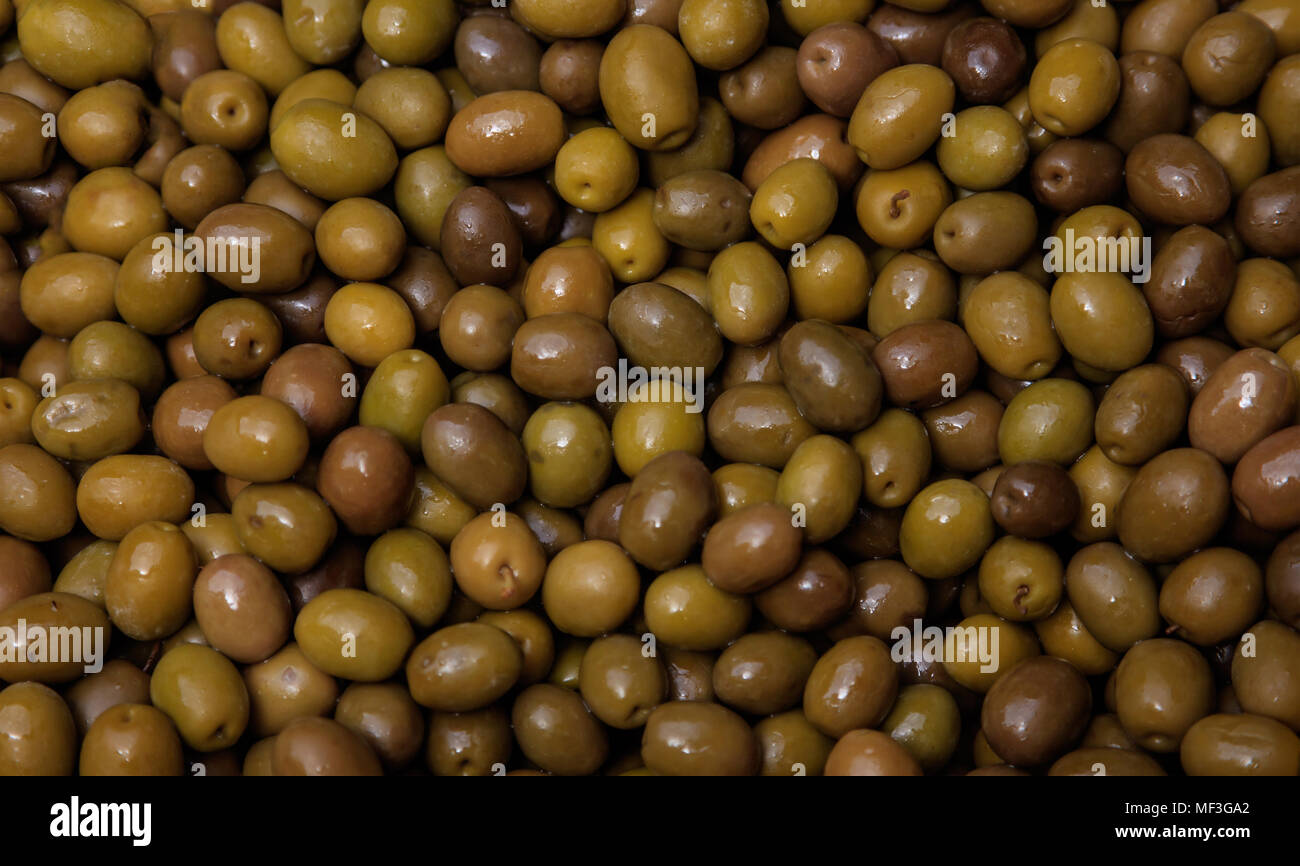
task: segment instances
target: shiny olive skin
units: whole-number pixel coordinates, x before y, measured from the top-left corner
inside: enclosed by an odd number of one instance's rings
[[[478,623],[459,623],[435,632],[414,648],[406,664],[407,676],[412,696],[418,704],[441,711],[462,712],[486,707],[511,688],[518,679],[522,666],[522,654],[517,644],[504,632],[492,626]]]
[[[991,508],[994,520],[1007,532],[1025,538],[1044,538],[1060,532],[1073,522],[1080,509],[1080,495],[1077,485],[1064,470],[1055,464],[1043,461],[1026,461],[1007,468],[997,479],[991,497]]]
[[[1059,558],[1048,544],[1007,536],[994,542],[981,560],[978,572],[978,594],[994,613],[1010,621],[1035,621],[1050,615],[1058,605],[1063,591],[1063,567]]]
[[[149,676],[132,663],[121,659],[117,659],[105,663],[100,671],[86,677],[68,688],[65,698],[73,714],[79,733],[83,735],[100,715],[111,707],[123,704],[143,704],[149,700]]]
[[[851,444],[862,463],[863,493],[868,502],[878,507],[893,508],[904,506],[926,482],[932,463],[932,443],[925,427],[915,416],[901,409],[888,409],[879,416],[873,424],[852,437]]]
[[[449,549],[451,567],[459,589],[475,603],[492,610],[509,610],[520,607],[537,593],[545,572],[545,552],[525,521],[514,514],[496,509],[472,519],[458,532]]]
[[[675,648],[697,651],[719,649],[742,634],[750,619],[753,605],[749,598],[724,591],[709,582],[702,568],[696,565],[687,565],[661,574],[647,587],[643,604],[646,624],[658,640]]]
[[[663,151],[681,147],[695,130],[699,104],[694,66],[682,44],[664,30],[645,24],[634,24],[620,30],[608,44],[600,62],[599,73],[599,88],[601,100],[615,127],[630,144],[646,150]],[[655,116],[654,126],[646,133],[643,118],[646,113]]]
[[[249,714],[249,695],[239,672],[227,658],[209,647],[185,643],[165,653],[152,674],[150,685],[150,699],[153,705],[168,715],[176,726],[184,742],[192,749],[202,752],[210,752],[229,747],[237,741],[247,725]]]
[[[1200,331],[1223,311],[1229,301],[1231,283],[1235,276],[1236,264],[1226,240],[1203,226],[1189,226],[1176,232],[1161,248],[1152,264],[1151,280],[1143,284],[1143,292],[1156,322],[1156,327],[1164,337],[1187,337]]]
[[[1119,65],[1114,56],[1101,45],[1086,39],[1071,39],[1053,45],[1039,60],[1030,76],[1028,92],[1029,106],[1035,119],[1049,132],[1059,136],[1076,136],[1092,128],[1106,116],[1120,95],[1121,75]]]
[[[365,740],[388,768],[396,768],[407,765],[418,751],[423,739],[425,723],[422,715],[406,690],[395,684],[353,684],[345,690],[335,711],[335,720]]]
[[[125,534],[116,550],[105,581],[105,606],[115,625],[126,634],[138,640],[155,640],[172,634],[188,620],[192,611],[192,595],[197,569],[193,547],[181,530],[170,523],[151,521],[138,525]]]
[[[1197,721],[1185,734],[1180,749],[1180,764],[1189,776],[1207,775],[1220,776],[1291,776],[1300,771],[1300,739],[1284,725],[1272,719],[1250,714],[1214,714]]]
[[[880,341],[872,352],[872,359],[880,372],[886,393],[892,402],[903,407],[922,409],[938,405],[963,393],[973,381],[978,365],[976,348],[964,331],[953,323],[939,320],[912,323],[897,329]]]
[[[859,636],[840,641],[819,659],[809,675],[803,697],[803,706],[806,717],[821,731],[829,736],[839,737],[856,728],[876,726],[884,719],[897,694],[898,684],[897,669],[884,643],[870,636]]]
[[[0,611],[26,597],[51,590],[51,567],[44,554],[34,545],[16,538],[6,536],[0,540],[0,551],[3,555],[4,568],[0,570]],[[98,560],[104,545],[100,545],[97,549],[82,556],[84,549],[63,569],[74,573],[81,570],[78,566],[71,566],[71,562]]]
[[[522,389],[537,396],[553,400],[573,400],[594,397],[601,384],[602,371],[612,368],[617,363],[617,349],[613,337],[601,323],[579,313],[555,313],[529,319],[520,326],[515,335],[511,355],[511,376]]]
[[[517,609],[510,611],[495,611],[487,610],[479,614],[476,621],[499,628],[511,636],[523,653],[523,667],[519,681],[525,685],[545,679],[550,673],[555,663],[555,636],[545,618],[531,611]]]
[[[552,624],[566,633],[582,637],[593,637],[613,631],[633,613],[640,596],[640,579],[632,559],[616,545],[604,539],[593,538],[573,544],[556,554],[547,567],[541,590],[542,603]]]
[[[1213,105],[1228,105],[1241,100],[1256,90],[1275,58],[1275,42],[1267,25],[1255,16],[1239,11],[1218,15],[1201,24],[1191,35],[1183,51],[1181,61],[1192,89],[1203,102]]]
[[[309,717],[295,720],[285,727],[275,738],[271,758],[273,774],[279,776],[382,776],[382,768],[378,757],[363,738],[338,722],[323,718]]]
[[[1229,207],[1231,195],[1227,176],[1222,167],[1205,148],[1193,140],[1181,135],[1161,134],[1144,139],[1129,152],[1125,166],[1127,189],[1136,206],[1157,221],[1173,225],[1212,224],[1222,218]]]
[[[929,591],[921,578],[900,562],[892,559],[878,559],[864,562],[854,566],[852,571],[856,586],[854,602],[848,620],[854,628],[883,640],[891,639],[895,629],[901,626],[911,628],[914,620],[925,614],[929,601]]]
[[[82,650],[88,664],[97,651],[101,664],[110,639],[109,619],[98,605],[77,596],[58,591],[33,594],[12,603],[0,614],[1,627],[8,629],[7,645],[12,655],[0,665],[0,676],[11,683],[26,680],[48,683],[61,683],[76,679],[78,670],[84,671],[84,663],[74,660],[41,659],[36,644],[55,632],[49,630],[64,628],[75,629],[98,629],[99,639],[87,638]],[[30,633],[20,629],[24,621],[31,628]],[[89,636],[95,632],[79,632]]]
[[[1178,133],[1186,127],[1189,111],[1189,90],[1186,77],[1177,62],[1163,55],[1146,52],[1122,55],[1119,59],[1121,81],[1119,97],[1104,129],[1107,139],[1126,153],[1144,139],[1163,133]]]
[[[425,420],[421,438],[423,455],[430,468],[468,502],[480,508],[487,508],[497,502],[508,504],[518,499],[524,492],[526,481],[526,460],[521,444],[498,418],[488,410],[474,404],[449,404],[434,411]],[[462,458],[472,444],[474,457],[470,462]]]
[[[1092,706],[1092,695],[1084,677],[1069,664],[1059,659],[1041,656],[1023,661],[1000,678],[986,696],[982,710],[982,730],[989,739],[990,746],[1005,760],[1017,766],[1031,766],[1049,764],[1071,747],[1082,734]]]
[[[387,678],[400,667],[414,640],[413,631],[405,615],[395,605],[380,597],[358,589],[340,588],[325,591],[308,602],[298,613],[293,626],[294,638],[312,664],[333,675],[364,682],[376,682]]]
[[[960,273],[981,274],[1006,269],[1022,260],[1032,247],[1037,227],[1033,206],[1027,199],[1017,194],[997,191],[977,193],[949,204],[934,223],[934,242],[936,251],[948,266]],[[994,238],[999,239],[996,245],[989,242]]]
[[[1085,627],[1068,600],[1062,600],[1055,611],[1049,616],[1034,622],[1034,629],[1045,654],[1063,658],[1085,675],[1098,675],[1112,671],[1119,660],[1119,655],[1103,646]]]
[[[527,688],[515,698],[511,715],[516,741],[525,756],[544,770],[559,775],[589,775],[603,763],[608,752],[608,743],[604,729],[583,702],[582,698],[572,690],[548,683],[538,683]]]
[[[655,225],[669,240],[692,249],[710,250],[722,248],[731,242],[742,240],[750,235],[751,228],[748,217],[751,193],[742,183],[724,172],[708,169],[682,172],[666,181],[655,190],[653,218]]]
[[[837,535],[851,521],[861,488],[862,464],[851,447],[841,439],[825,434],[811,437],[800,444],[783,469],[777,485],[776,503],[788,508],[803,526],[806,539],[811,543],[822,543]]]
[[[1297,401],[1300,397],[1300,385],[1280,358],[1264,349],[1256,347],[1240,351],[1223,362],[1213,373],[1192,402],[1187,422],[1189,439],[1192,445],[1211,454],[1226,464],[1236,463],[1251,448],[1267,436],[1294,420]]]
[[[1091,205],[1104,203],[1114,198],[1121,188],[1123,180],[1123,154],[1111,143],[1089,139],[1062,139],[1047,146],[1034,160],[1031,167],[1031,184],[1036,200],[1060,213],[1071,213]]]
[[[1260,254],[1278,257],[1294,256],[1300,253],[1300,243],[1295,240],[1295,204],[1300,177],[1300,168],[1291,166],[1275,173],[1264,175],[1254,180],[1241,193],[1237,206],[1234,227],[1244,243]]]
[[[982,279],[965,298],[962,311],[963,324],[983,361],[998,373],[1014,379],[1040,379],[1049,374],[1060,358],[1062,351],[1060,341],[1052,325],[1049,295],[1042,287],[1018,273],[1002,272]]]
[[[659,283],[641,283],[622,289],[608,306],[609,329],[630,362],[646,367],[703,367],[706,375],[711,375],[721,361],[723,350],[722,342],[706,311],[680,291]]]
[[[641,756],[648,768],[662,775],[756,775],[761,767],[758,741],[749,725],[739,715],[716,703],[697,701],[670,701],[659,706],[648,718],[642,739]]]
[[[1300,763],[1300,246],[1300,18],[1285,0],[779,0],[469,0],[213,0],[0,0],[0,386],[0,622],[102,630],[103,669],[1,658],[0,774],[419,775],[1296,775]],[[1090,269],[1071,241],[1135,242],[1133,267]],[[938,659],[910,657],[899,632],[950,625]],[[991,667],[966,635],[1000,636]]]
[[[312,194],[333,201],[370,193],[387,183],[397,169],[398,160],[392,141],[380,126],[367,116],[350,112],[349,107],[327,99],[309,98],[297,103],[289,109],[271,131],[270,148],[281,168],[289,178]],[[349,170],[341,173],[340,166],[347,166]],[[354,131],[353,135],[345,136],[344,131]]]
[[[232,659],[244,663],[260,662],[284,645],[290,633],[292,613],[288,595],[273,574],[250,557],[239,554],[229,554],[209,562],[200,570],[194,585],[195,618],[210,644]]]
[[[862,174],[862,163],[852,147],[845,139],[847,125],[843,119],[823,114],[804,116],[784,129],[771,132],[751,153],[742,172],[741,179],[749,189],[754,190],[775,169],[789,160],[805,157],[817,159],[825,164],[835,178],[841,189],[848,189]]]
[[[841,21],[824,25],[806,36],[800,44],[796,60],[798,81],[803,91],[822,110],[833,115],[846,118],[850,116],[862,92],[879,74],[898,64],[898,55],[892,46],[877,34],[855,22]]]
[[[1096,443],[1110,460],[1127,465],[1141,465],[1171,445],[1182,432],[1189,407],[1187,387],[1181,376],[1169,367],[1159,364],[1134,367],[1120,375],[1109,387],[1098,406],[1094,426]]]
[[[5,734],[4,747],[0,754],[0,771],[9,776],[71,776],[77,760],[77,736],[72,714],[58,693],[40,683],[23,682],[13,684],[0,691],[0,716]]]
[[[612,441],[608,428],[596,412],[581,404],[563,403],[549,403],[540,408],[529,419],[522,433],[521,442],[529,458],[530,486],[533,494],[542,504],[553,507],[573,507],[590,501],[603,485],[609,474],[613,462]]]
[[[854,600],[854,580],[847,567],[834,555],[821,548],[814,548],[805,551],[793,570],[784,578],[754,596],[755,607],[768,620],[779,627],[791,632],[809,632],[825,628],[841,619],[849,610]]]
[[[1119,539],[1126,549],[1143,559],[1154,562],[1167,562],[1178,558],[1210,540],[1227,519],[1226,491],[1228,480],[1219,462],[1205,452],[1189,447],[1164,452],[1143,466],[1128,487],[1119,506],[1118,521]]]
[[[47,398],[36,406],[32,418],[32,434],[46,451],[55,456],[73,460],[92,460],[128,450],[138,441],[143,431],[139,392],[124,382],[114,379],[70,383],[57,394]]]
[[[659,572],[680,564],[695,547],[717,508],[716,489],[707,468],[694,456],[681,452],[669,452],[650,461],[636,476],[624,502],[619,527],[619,543],[641,564]]]
[[[1067,465],[1085,451],[1091,443],[1095,412],[1092,394],[1079,382],[1057,378],[1049,378],[1032,384],[1016,395],[1008,404],[998,429],[998,450],[1003,462],[1009,465],[1026,460],[1041,459]]]
[[[900,533],[900,544],[904,561],[923,578],[940,579],[960,574],[975,564],[993,540],[994,524],[988,498],[979,488],[969,482],[954,479],[936,482],[922,489],[907,507]]]
[[[1300,524],[1300,515],[1295,506],[1293,494],[1300,480],[1300,475],[1297,471],[1297,457],[1300,453],[1300,427],[1292,425],[1265,438],[1245,453],[1233,473],[1232,490],[1239,511],[1254,524],[1265,530],[1274,531],[1288,530]]]
[[[137,704],[122,704],[105,710],[87,730],[80,753],[79,770],[81,776],[177,776],[183,773],[184,765],[180,738],[170,720],[160,711],[150,706]]]
[[[250,702],[250,728],[255,735],[274,736],[297,718],[326,715],[335,707],[340,689],[335,679],[312,664],[296,643],[291,642],[265,660],[245,668],[244,679]]]
[[[762,776],[786,776],[799,775],[801,770],[804,775],[821,775],[834,742],[811,725],[799,710],[792,710],[769,717],[755,724],[754,730],[759,739],[762,751]]]
[[[252,482],[271,482],[285,480],[300,468],[307,455],[309,445],[307,428],[298,414],[279,401],[260,395],[249,395],[230,401],[214,411],[203,434],[203,446],[205,455],[219,471]]]
[[[789,510],[774,503],[758,503],[741,509],[726,516],[713,525],[704,541],[701,559],[704,570],[714,584],[729,592],[748,593],[761,591],[789,574],[797,564],[802,548],[802,535],[794,524]]]
[[[265,485],[249,485],[238,493],[230,505],[241,547],[279,572],[293,574],[305,572],[316,564],[335,538],[338,523],[323,499],[310,489],[297,484],[284,483]]]
[[[495,705],[486,709],[459,713],[433,712],[430,717],[425,749],[425,761],[431,771],[438,776],[464,775],[489,775],[495,773],[495,765],[503,763],[509,758],[512,746],[509,716],[500,707]]]
[[[779,385],[746,383],[728,389],[715,400],[708,413],[709,440],[715,451],[725,458],[737,462],[752,462],[779,469],[786,463],[798,444],[815,433],[815,428],[804,418],[787,389]]]
[[[816,655],[809,643],[803,639],[774,631],[752,633],[737,640],[721,653],[713,670],[713,688],[718,700],[740,711],[757,715],[764,715],[789,709],[801,701],[804,687],[816,661]]]
[[[1068,599],[1083,623],[1098,641],[1113,651],[1122,652],[1138,641],[1155,636],[1161,625],[1157,604],[1158,588],[1148,571],[1118,545],[1110,542],[1102,542],[1083,548],[1073,556],[1067,566],[1065,578]]]
[[[1297,555],[1297,542],[1300,542],[1300,536],[1293,532],[1280,542],[1268,559],[1265,571],[1265,591],[1270,606],[1280,620],[1294,627],[1297,619],[1297,578],[1300,573],[1300,559]]]
[[[1263,600],[1263,576],[1258,565],[1244,553],[1227,548],[1206,548],[1183,560],[1166,578],[1160,589],[1160,613],[1179,636],[1202,647],[1238,637],[1256,618]]]
[[[1232,658],[1230,671],[1232,684],[1242,710],[1276,719],[1294,730],[1300,722],[1300,697],[1294,687],[1295,670],[1300,657],[1300,639],[1295,631],[1275,621],[1266,620],[1251,626],[1246,633],[1252,641],[1244,640],[1237,645]],[[1255,655],[1248,655],[1246,648],[1253,644],[1256,650]]]
[[[849,122],[848,139],[864,162],[873,169],[895,169],[913,161],[939,138],[943,115],[951,110],[956,92],[952,79],[945,71],[923,64],[908,64],[885,71],[868,85]]]
[[[778,355],[785,385],[804,417],[822,430],[848,432],[859,430],[871,423],[879,412],[882,395],[881,375],[874,363],[837,328],[829,323],[815,320],[806,320],[791,327],[781,339]]]
[[[1144,752],[1125,748],[1084,748],[1073,751],[1061,757],[1049,768],[1048,776],[1095,776],[1104,773],[1109,776],[1166,776],[1166,772],[1156,760]]]
[[[603,723],[617,729],[632,730],[643,726],[651,713],[667,697],[668,679],[663,663],[655,656],[646,657],[640,640],[629,635],[610,635],[593,641],[583,656],[579,676],[579,691],[592,713]]]
[[[356,534],[374,535],[394,526],[406,515],[413,495],[414,479],[411,460],[395,436],[380,428],[356,426],[343,431],[332,440],[321,457],[316,480],[317,490],[330,506],[344,526]]]
[[[1190,644],[1167,638],[1156,638],[1136,644],[1122,659],[1116,671],[1116,696],[1118,717],[1125,730],[1144,749],[1160,753],[1175,752],[1188,729],[1198,720],[1210,713],[1213,703],[1213,685],[1209,663]]]
[[[923,774],[921,765],[905,747],[883,732],[869,729],[856,729],[845,733],[838,740],[828,756],[824,773],[829,776],[918,776]]]
[[[959,92],[968,102],[977,104],[1005,102],[1020,88],[1026,65],[1026,49],[1020,38],[1010,26],[998,19],[981,17],[963,21],[951,29],[943,43],[942,54],[942,67],[952,78]]]

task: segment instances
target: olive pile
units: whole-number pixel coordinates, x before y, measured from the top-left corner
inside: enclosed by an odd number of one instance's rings
[[[1300,5],[1290,0],[446,0],[0,0],[0,775],[347,774],[1300,775]]]

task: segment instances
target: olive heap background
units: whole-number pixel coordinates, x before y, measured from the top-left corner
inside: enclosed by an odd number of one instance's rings
[[[192,7],[188,0],[0,0],[0,626],[100,626],[112,635],[104,670],[85,676],[79,663],[0,663],[0,775],[31,774],[317,774],[1286,774],[1300,773],[1300,10],[1294,1],[907,0],[510,0],[506,9],[436,0],[289,0]],[[1151,277],[1044,271],[1043,240],[1152,238]],[[1001,664],[891,658],[892,632],[915,621],[996,632]],[[596,399],[600,370],[623,359],[642,367],[704,368],[706,411],[694,414],[679,384],[619,405]],[[259,239],[259,273],[198,272],[155,264],[153,241],[180,228],[190,240]]]

